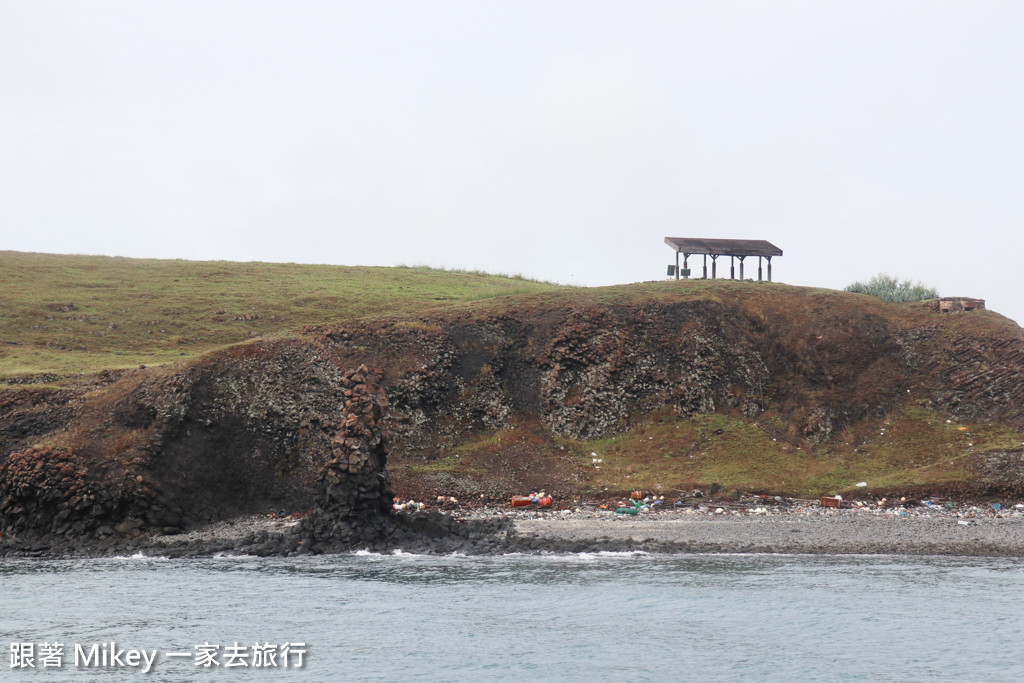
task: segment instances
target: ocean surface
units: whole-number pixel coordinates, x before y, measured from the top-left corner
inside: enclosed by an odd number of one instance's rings
[[[186,560],[140,557],[80,560],[0,560],[0,681],[280,681],[637,681],[840,680],[893,681],[1024,681],[1024,563],[1019,559],[873,556],[649,555],[638,553],[479,557],[362,554],[282,559],[224,557]]]

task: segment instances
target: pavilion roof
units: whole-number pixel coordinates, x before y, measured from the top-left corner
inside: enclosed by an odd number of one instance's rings
[[[688,254],[701,254],[739,256],[779,256],[783,254],[782,250],[765,240],[718,239],[666,237],[665,242],[677,252]]]

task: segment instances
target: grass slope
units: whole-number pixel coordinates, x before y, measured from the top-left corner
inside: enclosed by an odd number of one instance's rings
[[[271,335],[300,327],[385,314],[401,316],[458,303],[509,295],[565,289],[561,286],[518,278],[423,268],[356,267],[266,263],[206,262],[40,254],[0,251],[0,380],[22,374],[49,373],[64,375],[164,363],[258,336]]]
[[[808,498],[839,493],[847,497],[881,496],[899,492],[909,495],[958,495],[964,484],[977,479],[972,464],[976,453],[1020,449],[1021,434],[997,423],[948,423],[940,415],[918,406],[883,418],[868,420],[845,432],[853,441],[819,444],[788,436],[779,428],[778,414],[770,410],[753,420],[718,412],[683,419],[663,409],[639,418],[630,429],[604,439],[581,442],[552,436],[530,424],[472,435],[452,454],[425,461],[392,458],[388,465],[399,493],[418,499],[454,492],[443,484],[455,484],[457,493],[464,496],[483,490],[502,489],[486,484],[498,478],[505,489],[518,493],[543,490],[587,500],[616,500],[637,489],[671,497],[697,488],[729,495],[733,490]],[[472,482],[460,488],[458,482]]]

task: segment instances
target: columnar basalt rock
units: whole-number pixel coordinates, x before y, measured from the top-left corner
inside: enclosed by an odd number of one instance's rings
[[[747,344],[728,344],[724,335],[713,330],[682,335],[659,328],[657,323],[642,319],[634,321],[602,311],[593,311],[562,323],[538,357],[541,417],[554,433],[577,439],[600,438],[620,430],[643,401],[655,400],[683,416],[714,412],[717,406],[740,407],[756,415],[760,407],[747,397],[756,395],[758,385],[767,382],[768,372],[761,357]]]
[[[332,457],[322,469],[318,480],[315,507],[303,521],[300,534],[312,549],[321,550],[358,543],[379,541],[393,532],[394,524],[391,518],[392,491],[386,467],[387,449],[380,424],[389,403],[379,384],[378,374],[363,366],[345,373],[344,410],[341,425],[332,442]]]
[[[13,454],[0,465],[0,536],[15,541],[22,538],[32,543],[71,547],[89,540],[102,542],[106,539],[139,537],[145,527],[160,527],[179,518],[181,513],[171,501],[159,498],[143,477],[122,476],[121,484],[114,486],[100,486],[80,457],[74,451],[48,448],[31,448]]]

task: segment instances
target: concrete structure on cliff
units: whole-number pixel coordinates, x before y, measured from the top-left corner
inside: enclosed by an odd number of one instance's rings
[[[739,258],[740,268],[739,279],[744,279],[744,259],[749,256],[758,256],[758,281],[763,280],[762,257],[767,260],[767,280],[772,281],[772,271],[771,260],[773,256],[781,256],[783,251],[766,240],[715,239],[666,237],[665,242],[676,251],[676,266],[668,265],[668,275],[674,275],[677,280],[682,276],[689,277],[688,256],[699,254],[703,255],[703,278],[708,279],[708,269],[707,260],[710,255],[712,262],[711,279],[717,278],[717,257],[722,256],[730,256],[730,278],[735,279],[735,260]],[[683,253],[683,263],[681,272],[679,260],[679,253]]]
[[[946,297],[937,299],[932,302],[932,309],[942,313],[961,312],[967,312],[977,310],[985,310],[985,300],[965,297]]]

